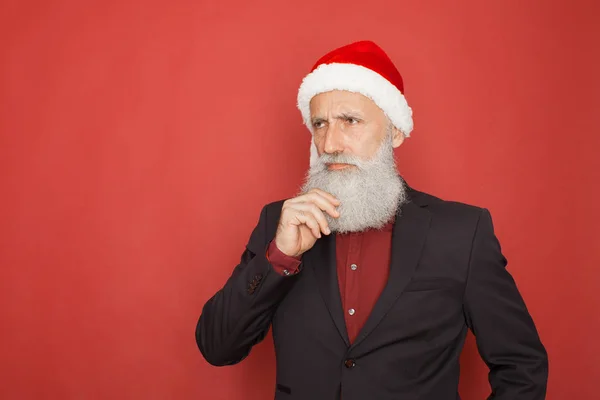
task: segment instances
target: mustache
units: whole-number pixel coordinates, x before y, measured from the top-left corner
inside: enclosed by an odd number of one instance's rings
[[[327,164],[347,164],[352,165],[357,167],[361,167],[364,162],[358,157],[354,155],[338,153],[336,154],[330,154],[324,153],[316,160],[320,166],[324,166]]]

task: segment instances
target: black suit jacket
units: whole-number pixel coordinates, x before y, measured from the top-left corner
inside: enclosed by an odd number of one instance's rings
[[[545,398],[548,369],[547,355],[532,320],[509,272],[487,210],[455,202],[445,201],[409,188],[410,200],[399,211],[392,235],[392,251],[389,280],[356,341],[350,345],[346,331],[336,272],[335,235],[324,236],[304,255],[299,275],[285,277],[274,272],[264,254],[275,234],[283,201],[265,206],[238,265],[225,285],[205,304],[196,329],[197,344],[208,363],[220,366],[238,363],[248,355],[252,347],[263,339],[272,324],[277,366],[275,400],[332,400],[341,398],[345,400],[454,400],[458,399],[459,357],[469,328],[474,332],[480,354],[490,369],[491,400],[536,400]]]

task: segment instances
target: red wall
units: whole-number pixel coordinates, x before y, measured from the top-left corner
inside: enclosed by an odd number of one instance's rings
[[[382,44],[405,76],[407,97],[415,112],[415,134],[398,151],[400,169],[412,186],[445,197],[490,208],[506,256],[550,354],[549,399],[595,399],[600,371],[599,221],[599,55],[598,2],[588,1],[395,1],[304,1],[298,6],[280,0],[259,6],[242,1],[142,1],[52,1],[4,1],[0,7],[0,358],[0,399],[272,399],[275,361],[270,337],[255,349],[250,357],[237,367],[215,368],[204,362],[194,342],[194,327],[203,303],[223,284],[234,266],[264,203],[295,194],[308,162],[309,136],[295,107],[296,90],[303,75],[324,52],[354,40],[369,38]],[[466,399],[482,399],[488,391],[486,372],[470,337],[463,359],[462,395]]]

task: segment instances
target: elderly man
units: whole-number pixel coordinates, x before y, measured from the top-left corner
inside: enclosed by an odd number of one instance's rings
[[[401,75],[383,50],[373,43],[364,41],[339,48],[322,57],[300,85],[297,104],[312,135],[310,167],[303,189],[297,197],[266,205],[228,282],[205,304],[196,329],[196,341],[205,359],[214,366],[232,365],[245,359],[252,347],[263,339],[272,324],[277,366],[275,399],[342,400],[458,399],[459,357],[469,328],[475,335],[479,352],[490,369],[491,398],[498,400],[537,400],[545,397],[548,368],[547,356],[533,322],[509,272],[493,228],[491,216],[486,209],[440,199],[409,187],[397,172],[392,149],[401,145],[412,129],[412,111],[406,102]]]

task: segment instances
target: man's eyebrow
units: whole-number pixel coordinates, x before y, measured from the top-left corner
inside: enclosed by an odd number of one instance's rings
[[[361,115],[359,113],[349,112],[345,112],[335,116],[335,117],[333,118],[346,120],[351,119],[362,119]]]
[[[343,120],[354,119],[362,120],[362,117],[360,113],[356,112],[344,112],[337,115],[333,116],[334,119],[339,119]],[[327,122],[327,118],[323,117],[314,117],[310,120],[313,125],[318,123]]]

